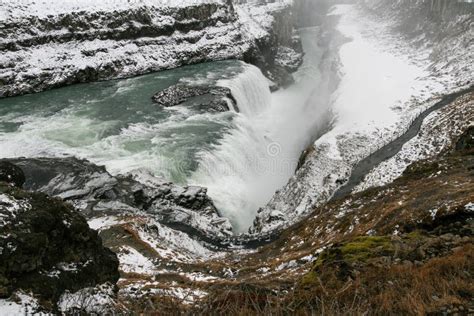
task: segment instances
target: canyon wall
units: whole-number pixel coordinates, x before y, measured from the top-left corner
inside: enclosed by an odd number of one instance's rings
[[[0,21],[0,97],[5,97],[37,92],[76,83],[123,78],[185,65],[227,59],[240,59],[256,64],[278,85],[288,81],[288,73],[300,64],[301,54],[294,51],[300,48],[298,39],[293,38],[293,27],[291,15],[291,5],[287,3],[236,5],[214,1],[187,5],[157,6],[138,4],[128,8],[87,7],[80,11],[64,12],[51,10],[44,14],[32,12],[8,15]],[[275,61],[276,55],[296,59],[287,67],[277,67]],[[279,45],[294,47],[289,52],[279,53]]]

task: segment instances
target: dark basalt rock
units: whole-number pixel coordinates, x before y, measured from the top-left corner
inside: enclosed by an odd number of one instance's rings
[[[152,97],[153,101],[158,104],[165,107],[170,107],[186,103],[192,106],[197,106],[211,111],[222,112],[230,110],[229,107],[228,102],[232,102],[235,108],[236,102],[229,88],[221,87],[187,86],[178,84],[169,87],[159,92]]]
[[[3,182],[2,181],[20,188],[22,187],[25,181],[25,177],[22,170],[18,167],[11,163],[6,161],[0,161],[0,182]]]
[[[8,297],[15,291],[19,289],[32,292],[46,302],[50,302],[53,306],[64,291],[68,290],[73,292],[83,288],[89,287],[108,282],[115,284],[119,278],[118,268],[119,264],[116,254],[103,247],[101,239],[95,231],[90,229],[85,218],[70,206],[59,199],[50,197],[42,193],[34,193],[10,186],[0,181],[0,297]]]

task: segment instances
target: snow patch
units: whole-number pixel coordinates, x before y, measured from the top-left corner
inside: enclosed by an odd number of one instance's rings
[[[154,273],[155,266],[153,262],[135,249],[131,247],[127,246],[122,246],[118,252],[118,256],[120,263],[120,270],[129,273],[150,274]]]

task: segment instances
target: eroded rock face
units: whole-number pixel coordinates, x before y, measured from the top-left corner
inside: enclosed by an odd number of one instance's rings
[[[170,107],[182,104],[204,108],[209,111],[222,112],[230,110],[229,103],[232,103],[232,107],[236,108],[236,102],[229,88],[216,86],[212,87],[196,86],[186,86],[177,84],[167,88],[155,94],[152,99],[156,103],[165,107]]]
[[[76,291],[82,288],[109,282],[115,284],[119,278],[117,256],[109,250],[103,247],[101,239],[96,232],[90,229],[85,218],[70,206],[59,199],[50,197],[43,193],[33,193],[0,182],[0,297],[8,297],[16,290],[30,291],[54,305],[65,290]]]
[[[303,51],[302,44],[298,35],[294,28],[297,24],[296,17],[293,13],[293,8],[290,6],[284,7],[282,6],[271,9],[271,14],[272,18],[271,23],[267,28],[267,32],[262,36],[257,36],[252,46],[244,53],[243,60],[260,68],[263,74],[275,84],[274,90],[280,87],[286,87],[294,83],[294,79],[291,73],[295,71],[303,63]],[[248,14],[255,20],[261,19],[257,11],[255,14],[250,7]],[[266,5],[271,7],[271,3]],[[266,6],[261,3],[260,6]]]
[[[126,77],[208,61],[241,57],[249,43],[243,40],[232,6],[215,2],[184,6],[149,6],[137,3],[129,8],[111,11],[98,7],[84,9],[84,11],[53,14],[47,16],[37,15],[7,16],[0,29],[0,51],[2,55],[0,59],[0,97],[5,97],[35,92],[76,83]],[[39,59],[32,57],[39,55],[43,56]]]

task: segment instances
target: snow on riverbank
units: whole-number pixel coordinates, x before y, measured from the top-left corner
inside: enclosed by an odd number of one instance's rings
[[[332,195],[349,177],[352,169],[357,163],[406,131],[413,119],[426,108],[433,105],[436,94],[447,91],[454,79],[446,75],[442,77],[434,77],[429,69],[431,63],[427,51],[419,51],[414,54],[406,53],[413,51],[404,39],[390,32],[390,23],[376,21],[356,5],[336,5],[329,15],[339,17],[337,29],[348,41],[341,46],[338,52],[340,80],[339,87],[333,94],[330,102],[334,117],[331,130],[317,140],[305,158],[305,162],[287,186],[277,193],[270,202],[258,215],[253,232],[266,232],[298,221],[316,206],[330,199]]]
[[[258,42],[262,44],[270,40],[277,11],[287,9],[291,2],[285,1],[267,4],[243,4],[232,6],[222,0],[186,0],[182,1],[158,0],[113,0],[98,1],[86,0],[74,1],[6,0],[0,2],[0,47],[0,98],[42,91],[76,83],[125,78],[190,64],[229,59],[243,59]]]
[[[1,315],[10,316],[25,315],[29,315],[33,314],[38,315],[47,315],[45,314],[35,312],[38,310],[39,306],[37,299],[27,294],[20,291],[15,293],[11,298],[7,299],[0,299],[0,311]]]
[[[389,183],[401,176],[403,172],[411,163],[434,156],[449,148],[457,137],[459,137],[466,127],[474,125],[474,103],[473,94],[471,93],[460,98],[445,108],[430,115],[424,121],[419,134],[404,145],[397,155],[383,162],[377,166],[365,177],[364,181],[355,188],[356,193],[375,186],[381,186]]]

